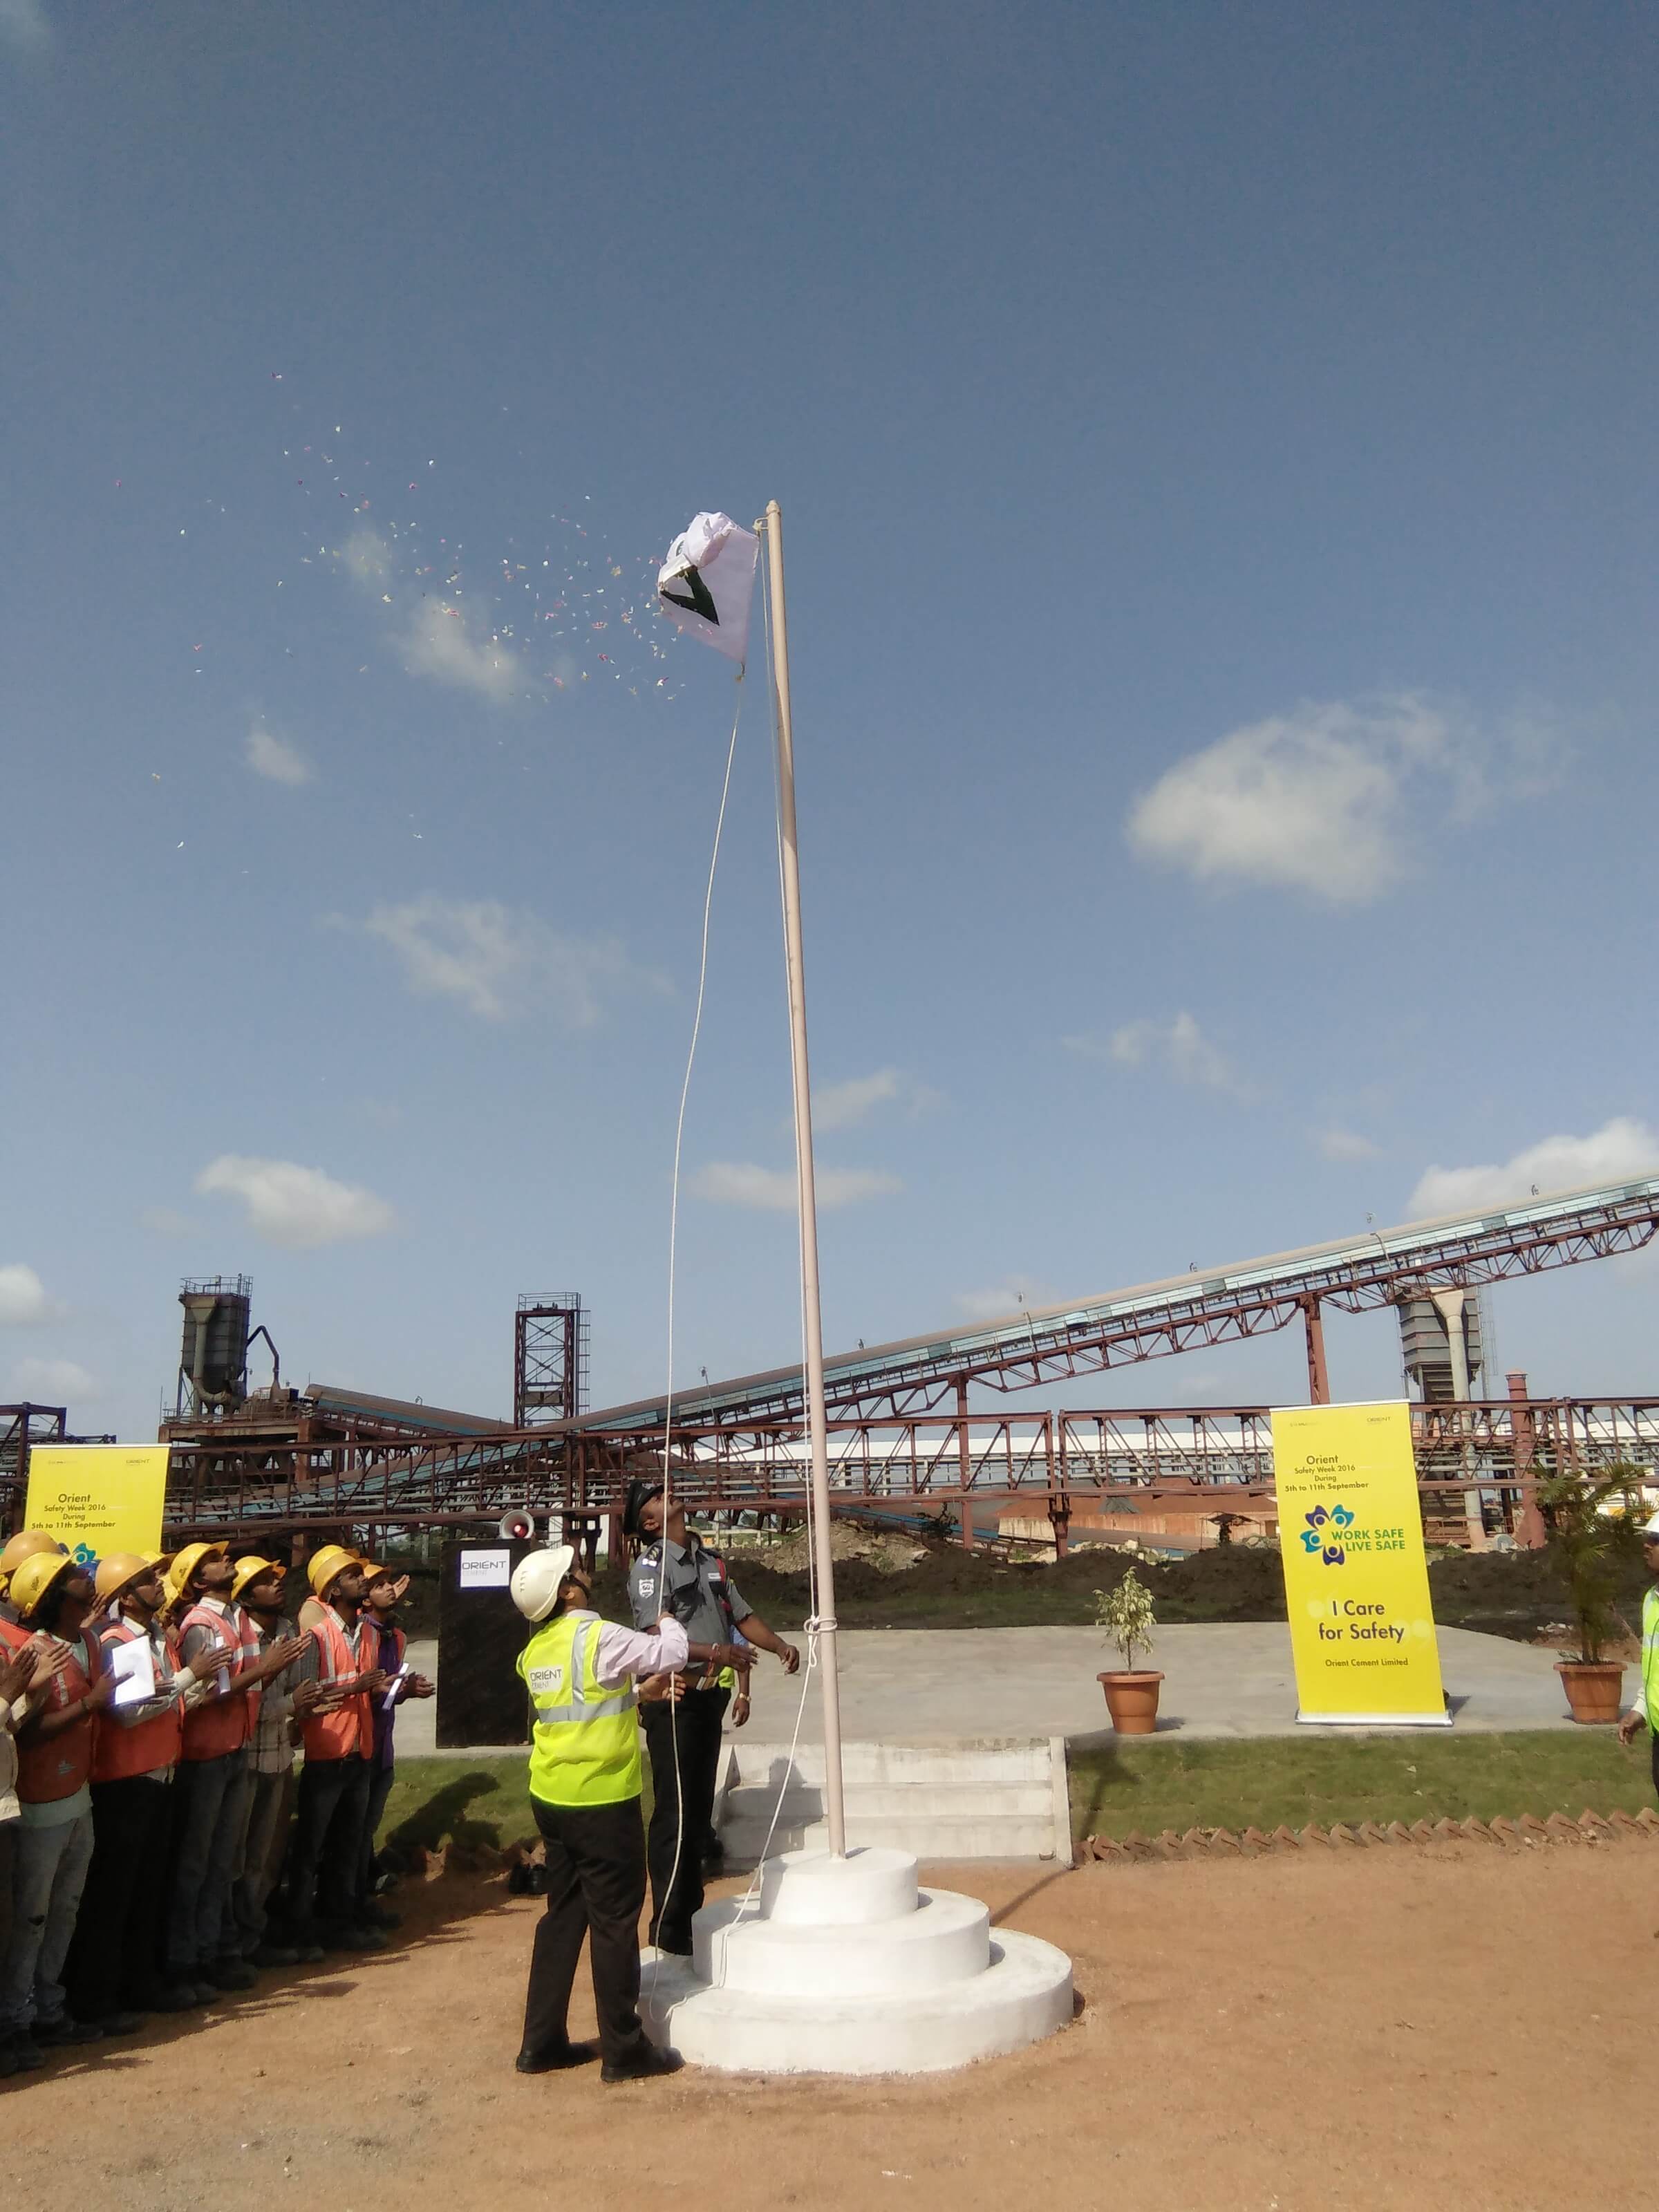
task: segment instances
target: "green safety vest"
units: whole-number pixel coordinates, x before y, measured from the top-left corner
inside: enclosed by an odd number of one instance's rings
[[[591,1610],[562,1614],[537,1631],[520,1656],[516,1666],[528,1688],[536,1715],[530,1766],[530,1795],[550,1804],[568,1807],[600,1806],[621,1802],[641,1794],[642,1780],[635,1712],[637,1689],[631,1675],[618,1688],[602,1687],[596,1674],[601,1618]]]
[[[1641,1656],[1642,1709],[1650,1729],[1659,1735],[1659,1588],[1650,1587],[1644,1595],[1642,1620]]]

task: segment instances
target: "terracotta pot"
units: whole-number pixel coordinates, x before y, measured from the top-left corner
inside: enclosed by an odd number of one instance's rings
[[[1613,1724],[1620,1718],[1624,1666],[1616,1662],[1557,1662],[1557,1673],[1561,1676],[1573,1720],[1584,1724]]]
[[[1098,1674],[1115,1731],[1127,1735],[1145,1735],[1155,1732],[1160,1687],[1164,1676],[1160,1671],[1106,1671]]]

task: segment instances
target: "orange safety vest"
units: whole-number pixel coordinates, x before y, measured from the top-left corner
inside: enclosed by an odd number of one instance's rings
[[[47,1803],[74,1796],[88,1781],[93,1764],[95,1717],[88,1712],[49,1739],[32,1738],[27,1730],[17,1739],[17,1795],[23,1803]],[[104,1670],[98,1643],[84,1632],[70,1648],[70,1661],[51,1683],[43,1712],[63,1710],[87,1695]],[[0,1623],[0,1638],[13,1652],[24,1648],[35,1632],[20,1624]]]
[[[349,1697],[333,1712],[309,1716],[303,1723],[302,1738],[306,1759],[326,1761],[353,1756],[371,1757],[374,1750],[374,1723],[371,1696],[364,1692]],[[374,1670],[379,1664],[379,1632],[366,1613],[360,1616],[359,1656],[354,1656],[349,1641],[331,1606],[307,1629],[319,1650],[319,1679],[326,1684],[345,1680]]]
[[[184,1716],[181,1695],[163,1712],[132,1724],[124,1724],[111,1711],[101,1715],[94,1752],[92,1779],[95,1784],[145,1775],[176,1765],[182,1755]],[[105,1649],[133,1642],[146,1633],[122,1615],[103,1631],[100,1641]],[[173,1630],[164,1630],[163,1641],[167,1660],[176,1672],[180,1663],[178,1640]]]
[[[252,1736],[257,1723],[260,1692],[257,1689],[210,1700],[187,1711],[183,1717],[182,1759],[187,1762],[203,1761],[236,1751]],[[176,1626],[181,1647],[185,1634],[194,1626],[211,1631],[223,1664],[233,1670],[256,1663],[261,1650],[257,1627],[247,1613],[235,1607],[228,1617],[199,1604],[191,1607]]]

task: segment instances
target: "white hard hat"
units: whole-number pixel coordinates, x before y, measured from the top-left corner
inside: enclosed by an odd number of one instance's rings
[[[1655,1512],[1643,1525],[1641,1533],[1644,1537],[1659,1537],[1659,1512]]]
[[[530,1553],[513,1571],[510,1580],[510,1593],[520,1612],[533,1624],[544,1620],[553,1610],[561,1585],[572,1567],[575,1555],[574,1547],[565,1543]]]

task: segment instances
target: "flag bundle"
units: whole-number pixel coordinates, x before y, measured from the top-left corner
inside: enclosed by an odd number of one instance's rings
[[[658,588],[660,608],[687,635],[696,636],[741,665],[746,659],[750,607],[757,562],[758,538],[722,513],[700,513],[672,544],[659,575]]]

